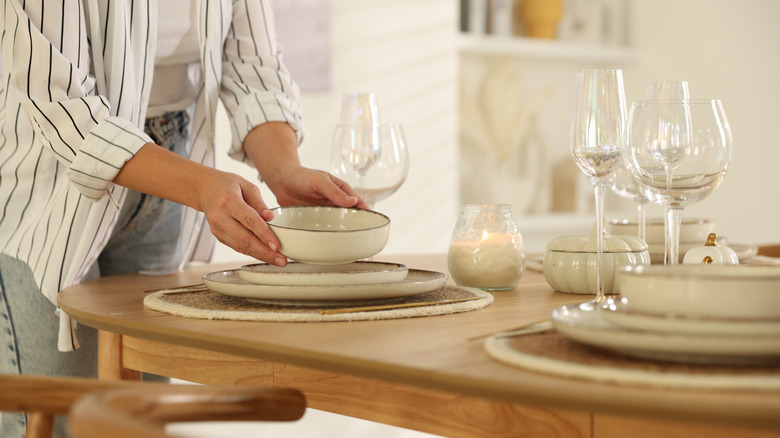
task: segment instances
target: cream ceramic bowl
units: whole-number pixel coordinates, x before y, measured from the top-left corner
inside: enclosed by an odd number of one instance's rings
[[[715,220],[704,218],[682,218],[680,230],[680,240],[681,244],[690,244],[696,246],[700,246],[704,244],[709,234],[714,232],[715,226]],[[638,230],[637,219],[631,219],[622,218],[618,219],[609,219],[606,229],[610,234],[623,235],[629,235],[638,236]],[[665,240],[664,218],[648,218],[646,221],[646,234],[645,239],[648,244],[660,243],[662,246]]]
[[[548,244],[543,263],[543,273],[548,283],[555,291],[580,294],[596,294],[597,255],[596,251],[595,230],[591,234],[584,236],[564,236],[554,239]],[[615,273],[625,266],[650,265],[650,257],[646,243],[636,237],[628,235],[604,235],[603,257],[604,292],[610,294],[615,288]]]
[[[684,315],[699,317],[747,319],[780,319],[780,266],[736,265],[700,265],[660,265],[631,267],[618,273],[618,294],[625,300],[628,310],[639,312]]]
[[[370,210],[325,206],[295,206],[271,209],[275,216],[268,224],[280,241],[279,251],[289,258],[304,263],[326,265],[346,264],[375,255],[381,251],[387,243],[389,236],[390,219],[383,214]]]

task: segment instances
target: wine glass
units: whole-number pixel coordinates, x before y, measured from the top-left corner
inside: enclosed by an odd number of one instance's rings
[[[623,198],[635,203],[637,207],[637,234],[638,238],[644,241],[646,240],[646,206],[649,200],[642,191],[639,185],[631,176],[622,160],[621,160],[613,176],[610,181],[610,187],[614,193]]]
[[[342,96],[340,119],[340,124],[359,123],[365,123],[372,124],[380,122],[379,111],[379,107],[377,97],[374,92],[345,92]]]
[[[676,100],[649,100],[636,102],[632,105],[626,134],[625,163],[631,175],[638,183],[650,201],[666,207],[665,225],[667,246],[664,264],[679,264],[679,234],[682,212],[685,207],[706,198],[721,183],[730,162],[732,146],[731,132],[721,101],[714,99]]]
[[[646,238],[646,205],[649,201],[642,191],[638,183],[632,178],[622,159],[611,181],[611,188],[614,193],[623,198],[632,201],[637,204],[637,235],[643,242]],[[689,87],[687,81],[659,81],[648,84],[646,98],[648,100],[690,99]],[[665,248],[668,248],[668,242],[665,242]]]
[[[622,71],[617,69],[589,70],[579,72],[577,78],[577,88],[571,130],[571,154],[578,167],[590,178],[594,188],[596,213],[597,293],[594,303],[598,303],[604,300],[603,252],[604,214],[603,204],[606,184],[619,165],[626,118],[626,105]]]
[[[372,209],[377,202],[386,198],[395,192],[406,179],[409,168],[409,161],[407,145],[402,125],[395,123],[348,123],[337,125],[333,138],[331,159],[333,174],[349,183]]]
[[[646,100],[665,100],[690,99],[689,85],[687,81],[658,81],[648,84],[646,96]]]

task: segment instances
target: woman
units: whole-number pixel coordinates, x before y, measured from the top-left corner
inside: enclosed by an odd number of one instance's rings
[[[56,308],[56,295],[60,289],[92,277],[131,271],[171,272],[190,260],[209,260],[215,238],[241,253],[284,267],[287,259],[277,251],[280,244],[265,222],[273,218],[255,185],[239,176],[213,169],[216,104],[221,100],[230,118],[232,136],[229,156],[255,166],[280,205],[315,204],[367,207],[348,185],[327,173],[302,167],[296,151],[303,134],[297,103],[298,91],[281,59],[268,0],[69,0],[38,2],[5,0],[2,36],[3,68],[0,153],[0,338],[0,372],[91,376],[95,375],[95,337],[92,331],[80,326],[77,341],[74,324]],[[21,436],[23,417],[5,417],[0,437]]]

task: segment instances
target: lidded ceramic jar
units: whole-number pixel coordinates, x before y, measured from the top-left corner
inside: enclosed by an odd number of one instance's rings
[[[461,207],[448,252],[448,270],[454,281],[459,285],[479,288],[486,290],[510,290],[516,287],[525,270],[525,256],[523,240],[512,215],[510,206],[505,204],[469,204]]]
[[[557,237],[548,243],[543,264],[543,273],[548,283],[555,291],[580,294],[596,294],[597,255],[596,248],[596,231],[594,227],[588,235],[565,236]],[[603,258],[604,294],[614,293],[616,272],[625,266],[650,265],[650,256],[647,243],[635,236],[627,235],[610,235],[604,231],[603,238]]]

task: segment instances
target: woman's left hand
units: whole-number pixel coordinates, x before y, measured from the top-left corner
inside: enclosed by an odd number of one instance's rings
[[[243,148],[257,168],[263,180],[274,194],[279,206],[300,205],[333,205],[345,207],[369,208],[349,184],[327,172],[302,166],[297,151],[297,136],[288,124],[280,122],[269,122],[256,127],[248,134],[243,143]]]
[[[368,209],[368,205],[354,190],[348,183],[327,172],[296,165],[285,169],[280,176],[272,182],[267,182],[276,199],[280,206],[297,205],[334,205],[342,207],[354,207]]]

